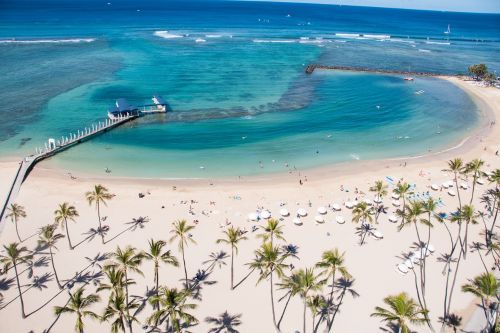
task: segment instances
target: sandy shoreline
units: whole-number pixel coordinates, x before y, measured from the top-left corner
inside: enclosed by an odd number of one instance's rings
[[[111,228],[110,236],[118,234],[133,217],[147,216],[152,220],[142,229],[125,233],[103,246],[97,238],[73,251],[68,250],[65,238],[61,242],[55,259],[59,274],[66,279],[88,263],[85,259],[127,244],[146,250],[148,238],[168,239],[172,221],[179,219],[200,220],[192,234],[198,244],[189,246],[186,253],[188,270],[192,276],[212,252],[225,248],[214,241],[222,236],[226,221],[249,230],[249,240],[241,244],[235,267],[237,281],[248,271],[244,264],[253,259],[253,252],[260,244],[250,227],[263,223],[248,222],[245,217],[259,206],[268,207],[276,216],[283,202],[293,215],[297,208],[305,208],[309,213],[301,227],[293,225],[290,217],[283,220],[286,242],[298,245],[300,259],[292,264],[299,268],[310,267],[320,259],[322,251],[336,247],[346,252],[346,265],[355,279],[355,288],[361,297],[346,299],[334,324],[334,332],[376,332],[381,325],[378,319],[369,316],[375,306],[380,305],[385,296],[405,291],[416,297],[412,277],[395,271],[401,252],[408,251],[415,240],[414,231],[409,228],[398,232],[395,224],[389,223],[386,216],[382,217],[377,228],[384,233],[384,240],[369,238],[367,244],[360,247],[355,232],[356,225],[350,222],[350,211],[343,207],[340,213],[327,212],[325,224],[314,224],[317,207],[364,197],[355,193],[355,187],[365,192],[374,181],[390,176],[416,185],[419,192],[429,191],[430,184],[439,184],[450,179],[451,175],[443,172],[447,159],[460,156],[466,161],[476,158],[484,159],[486,171],[500,167],[500,157],[495,155],[500,143],[500,125],[488,125],[500,117],[500,89],[482,88],[454,78],[445,78],[466,91],[484,114],[483,123],[457,148],[419,158],[350,163],[303,171],[300,176],[308,179],[300,186],[298,174],[283,174],[239,179],[215,179],[191,180],[128,179],[87,176],[76,173],[77,179],[72,181],[65,171],[44,168],[43,163],[36,167],[23,186],[17,202],[26,207],[28,217],[20,222],[20,230],[23,237],[33,234],[40,227],[53,221],[53,212],[59,203],[66,201],[76,206],[80,214],[77,223],[70,224],[70,232],[76,242],[84,238],[83,234],[96,224],[95,210],[84,201],[84,193],[97,183],[102,183],[117,195],[103,211]],[[208,327],[202,320],[208,316],[214,316],[226,310],[233,314],[243,313],[241,332],[272,332],[268,282],[256,285],[257,276],[252,276],[236,291],[229,291],[229,264],[215,270],[211,278],[216,284],[204,287],[202,301],[194,312],[201,324],[193,328],[193,332],[206,332]],[[53,322],[52,306],[64,304],[68,296],[62,292],[45,308],[21,321],[18,301],[0,311],[0,318],[6,331],[13,332],[41,331]],[[437,249],[429,262],[428,301],[432,320],[436,325],[442,307],[443,267],[436,259],[448,247],[446,230],[441,226],[435,226],[431,242]],[[46,290],[30,289],[25,295],[28,313],[58,291],[54,281],[48,281]],[[293,332],[301,327],[301,300],[293,298],[282,329],[284,333]],[[483,266],[472,253],[463,264],[457,278],[457,286],[481,272]],[[457,289],[453,305],[454,311],[463,315],[466,323],[475,299]],[[130,288],[134,294],[142,295],[152,279],[151,262],[142,265],[145,276],[133,275],[138,283]],[[180,287],[181,270],[163,266],[160,272],[164,284]],[[1,162],[0,190],[4,193],[18,162]],[[67,333],[74,324],[73,316],[64,316],[58,322],[50,332]],[[452,211],[457,204],[457,198],[438,191],[430,193],[443,199],[446,211]],[[3,245],[16,240],[15,229],[9,221],[1,235]],[[110,326],[86,319],[87,332],[108,332]],[[6,301],[16,296],[15,286],[4,292]],[[347,221],[343,226],[334,222],[336,215],[343,215]],[[51,271],[50,266],[35,269],[35,276]],[[471,240],[479,239],[480,227],[473,227]],[[31,249],[37,244],[33,237],[24,243]],[[25,274],[21,278],[23,284],[29,283],[30,278]],[[190,201],[195,215],[189,213],[189,205],[181,202]],[[168,246],[180,257],[175,243]],[[391,214],[395,210],[386,198]],[[140,192],[147,195],[142,199],[137,196]],[[141,331],[141,326],[136,324],[135,331]],[[103,303],[95,311],[102,312]],[[139,319],[144,322],[145,315],[140,314]],[[340,190],[342,184],[349,192]],[[427,332],[421,326],[418,332]],[[486,185],[478,188],[482,193]]]

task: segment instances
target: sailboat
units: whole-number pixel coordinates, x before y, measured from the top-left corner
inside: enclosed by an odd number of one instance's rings
[[[446,31],[444,31],[444,34],[450,34],[451,32],[450,25],[449,23]]]

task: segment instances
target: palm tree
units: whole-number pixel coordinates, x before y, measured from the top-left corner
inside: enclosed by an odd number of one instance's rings
[[[372,211],[371,209],[366,202],[361,202],[356,205],[352,212],[352,222],[357,223],[361,222],[362,226],[363,226],[367,223],[365,222],[371,223],[373,222]],[[366,234],[366,233],[367,232],[363,233],[360,241],[361,245],[363,245]]]
[[[22,297],[21,287],[18,270],[17,268],[18,264],[26,263],[34,257],[29,252],[26,247],[18,247],[18,243],[14,242],[8,245],[10,246],[3,246],[5,250],[6,254],[0,257],[0,261],[4,266],[3,272],[6,272],[12,266],[14,269],[16,277],[16,281],[21,305],[22,319],[26,318],[23,296]]]
[[[477,182],[477,180],[483,173],[481,170],[484,164],[484,161],[480,159],[474,159],[465,165],[465,173],[468,174],[472,175],[473,179],[472,191],[470,200],[469,205],[473,204],[472,203],[475,191],[475,186]]]
[[[119,292],[113,292],[110,296],[107,307],[105,308],[103,316],[101,317],[101,321],[107,321],[112,320],[111,329],[111,333],[117,333],[121,330],[123,333],[127,332],[125,330],[126,323],[134,321],[139,322],[134,316],[129,315],[130,311],[138,307],[139,306],[134,300],[127,306],[124,293],[120,290]]]
[[[465,167],[462,159],[458,158],[454,158],[456,159],[450,160],[448,162],[448,169],[444,169],[443,171],[448,172],[452,172],[454,175],[454,179],[455,187],[457,191],[457,195],[459,203],[459,207],[460,209],[462,205],[461,202],[460,192],[458,184],[458,175],[464,173]]]
[[[187,289],[189,287],[187,270],[185,256],[185,246],[188,246],[188,241],[192,243],[197,244],[191,236],[190,233],[195,227],[191,225],[188,225],[186,220],[180,220],[173,223],[174,229],[169,232],[174,235],[170,238],[170,242],[173,242],[174,240],[178,240],[178,246],[180,250],[182,255],[184,271],[185,275],[185,283]]]
[[[469,224],[477,224],[478,222],[477,220],[478,216],[473,206],[471,205],[464,205],[460,211],[459,209],[459,216],[462,220],[466,222],[466,223],[463,246],[463,251],[464,261],[466,258],[467,250],[468,244],[467,246]]]
[[[240,319],[242,315],[240,314],[235,315],[231,315],[226,311],[217,317],[207,317],[205,320],[206,322],[214,325],[214,327],[209,330],[208,333],[240,333],[235,327],[241,325],[241,321]]]
[[[332,278],[332,283],[329,298],[331,301],[333,298],[336,272],[340,272],[341,276],[346,278],[350,278],[351,276],[344,265],[344,253],[340,253],[338,249],[336,248],[332,250],[324,251],[322,255],[322,260],[317,263],[316,267],[323,269],[322,273],[326,279]]]
[[[90,294],[87,296],[83,296],[84,290],[83,286],[73,294],[70,293],[70,298],[68,303],[64,306],[55,306],[54,309],[55,314],[58,315],[65,313],[71,313],[76,314],[77,318],[75,326],[75,331],[78,333],[84,333],[84,326],[83,319],[86,317],[97,319],[99,316],[93,312],[87,309],[93,304],[99,302],[100,298],[98,294]]]
[[[102,243],[104,244],[104,234],[102,234],[102,228],[100,212],[100,204],[107,206],[107,201],[112,199],[116,195],[109,193],[108,189],[102,185],[99,184],[94,186],[94,190],[86,192],[85,196],[87,201],[88,201],[89,205],[95,204],[98,216],[99,232],[101,232]]]
[[[403,202],[402,212],[403,216],[403,221],[402,221],[404,224],[404,215],[406,208],[406,196],[412,193],[411,187],[408,183],[404,182],[402,183],[398,183],[396,187],[393,191],[402,198]]]
[[[317,291],[321,289],[323,285],[323,281],[319,281],[319,276],[314,274],[314,269],[300,269],[292,273],[291,277],[284,277],[284,284],[288,284],[292,286],[294,293],[298,294],[302,298],[303,302],[303,333],[307,332],[306,331],[306,317],[307,303],[309,292],[313,291]]]
[[[263,231],[263,233],[258,235],[257,238],[262,238],[264,243],[265,242],[270,241],[271,244],[273,244],[274,239],[279,239],[285,241],[285,239],[283,236],[282,226],[279,225],[279,220],[273,219],[269,219],[266,225],[261,227]]]
[[[375,182],[374,186],[370,187],[370,191],[375,193],[379,200],[377,200],[381,202],[383,197],[387,195],[388,191],[387,190],[387,185],[385,185],[383,181],[379,180],[375,181]],[[377,203],[377,208],[375,216],[375,221],[377,224],[377,222],[379,215],[379,209],[382,204],[383,203],[379,203],[378,205]]]
[[[163,249],[166,245],[166,242],[162,240],[156,241],[150,238],[149,243],[149,252],[144,253],[144,259],[153,261],[154,265],[154,280],[155,290],[156,296],[158,296],[159,280],[159,267],[160,263],[163,263],[178,267],[178,262],[175,256],[173,256],[170,250],[164,251],[163,253]],[[158,310],[158,303],[155,308]]]
[[[58,285],[61,290],[63,286],[62,286],[60,282],[57,273],[54,262],[53,249],[57,249],[56,244],[59,239],[64,238],[64,235],[56,232],[57,225],[51,224],[53,225],[47,225],[41,228],[41,231],[39,235],[38,246],[44,248],[48,248],[50,254],[51,262],[54,273],[55,278]]]
[[[74,248],[72,245],[70,237],[68,228],[67,221],[70,220],[74,222],[76,217],[80,216],[79,215],[75,207],[66,202],[59,205],[58,209],[54,211],[55,217],[55,222],[61,226],[62,230],[66,229],[66,232],[70,249],[73,250]]]
[[[283,277],[283,270],[286,266],[283,262],[286,257],[282,253],[279,247],[273,245],[269,242],[264,242],[258,250],[255,251],[255,259],[249,264],[250,268],[260,270],[260,276],[257,282],[258,283],[268,278],[270,282],[270,289],[271,305],[273,321],[274,326],[279,330],[276,320],[274,301],[274,281],[273,283],[274,272],[279,277]]]
[[[14,203],[7,208],[8,215],[7,213],[6,217],[11,219],[11,220],[15,225],[16,232],[20,243],[23,242],[23,241],[20,236],[18,229],[18,222],[20,218],[24,218],[27,216],[24,207],[18,204]]]
[[[159,294],[158,296],[153,296],[150,300],[151,304],[160,304],[160,309],[154,312],[152,316],[148,320],[149,324],[160,322],[166,320],[166,332],[170,332],[170,326],[178,333],[180,333],[182,326],[197,323],[197,319],[186,311],[196,309],[196,304],[187,303],[189,295],[189,291],[187,290],[178,291],[176,288],[160,287]]]
[[[128,276],[129,272],[134,272],[143,275],[143,274],[139,267],[145,255],[141,252],[136,252],[136,249],[128,245],[123,251],[119,246],[116,250],[112,255],[112,261],[104,265],[104,269],[109,269],[113,268],[122,272],[123,272],[123,279],[128,283],[124,283],[125,289],[126,310],[130,309],[129,293],[128,288],[129,282]],[[132,318],[127,311],[128,325],[131,333],[132,331]]]
[[[98,292],[102,290],[111,290],[111,292],[116,294],[122,292],[123,287],[126,285],[136,284],[131,278],[126,281],[125,282],[124,273],[122,270],[118,270],[114,267],[109,267],[104,269],[104,273],[108,281],[108,283],[101,282],[99,286],[96,291]]]
[[[308,296],[307,305],[312,315],[312,329],[313,333],[317,332],[317,330],[323,319],[326,314],[324,310],[328,308],[329,301],[322,295],[317,294],[309,297]],[[319,316],[318,323],[315,318]]]
[[[237,244],[241,241],[247,239],[239,228],[231,227],[224,231],[226,238],[218,239],[215,243],[223,243],[227,244],[231,246],[231,290],[235,289],[234,288],[234,255],[238,253],[238,249]]]
[[[397,295],[391,296],[384,298],[384,303],[389,306],[389,310],[381,307],[376,307],[374,312],[369,316],[382,318],[381,320],[385,322],[396,322],[399,328],[398,333],[412,333],[408,325],[410,324],[421,325],[426,322],[425,316],[425,311],[418,304],[404,292]]]
[[[493,273],[484,273],[469,281],[469,283],[462,286],[462,292],[470,293],[481,299],[482,306],[487,320],[487,326],[488,332],[492,331],[496,320],[496,307],[491,305],[495,302],[500,302],[500,282]]]

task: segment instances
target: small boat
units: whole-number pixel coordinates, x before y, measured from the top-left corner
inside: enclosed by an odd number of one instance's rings
[[[450,34],[451,32],[450,25],[449,23],[446,31],[444,31],[444,34]]]
[[[407,81],[414,81],[414,78],[409,76],[408,77],[404,77],[404,80]]]

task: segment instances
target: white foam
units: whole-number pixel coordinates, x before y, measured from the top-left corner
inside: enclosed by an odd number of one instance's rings
[[[254,39],[253,42],[256,43],[295,43],[295,41],[293,40],[280,40],[262,39]]]
[[[314,40],[308,39],[310,40],[300,40],[299,43],[304,44],[320,44],[325,42],[324,40],[318,39]]]
[[[198,38],[194,41],[197,43],[202,43],[206,42],[206,40],[201,38]]]
[[[452,43],[448,42],[439,42],[427,41],[424,43],[428,44],[443,45],[449,45]]]
[[[356,38],[361,36],[358,34],[341,33],[340,33],[337,33],[334,35],[340,38]]]
[[[352,153],[354,154],[350,154],[350,157],[355,160],[360,160],[360,159],[359,155]]]
[[[222,36],[223,35],[213,34],[208,34],[204,36],[207,38],[221,38]]]
[[[423,49],[418,49],[419,52],[430,53],[431,53],[431,50]]]
[[[184,36],[169,33],[168,31],[156,31],[155,30],[154,35],[162,38],[169,39],[181,38]]]
[[[378,39],[390,39],[391,37],[390,35],[376,34],[363,34],[362,36],[367,38]]]
[[[0,40],[0,44],[53,44],[76,43],[88,43],[93,42],[97,39],[93,38],[75,38],[71,39],[45,39],[23,40],[18,40],[14,39],[8,40]]]

